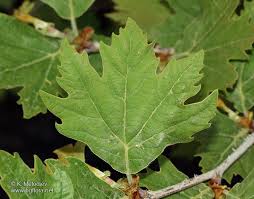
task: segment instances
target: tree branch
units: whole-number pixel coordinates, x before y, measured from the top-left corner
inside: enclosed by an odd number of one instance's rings
[[[220,179],[225,171],[237,160],[254,144],[254,133],[248,135],[242,144],[231,154],[219,165],[214,169],[208,172],[198,176],[196,176],[190,179],[187,179],[179,183],[165,188],[157,191],[147,191],[146,196],[143,198],[148,199],[159,199],[179,192],[211,179],[215,179],[219,178]],[[143,195],[144,195],[144,191],[141,191]]]

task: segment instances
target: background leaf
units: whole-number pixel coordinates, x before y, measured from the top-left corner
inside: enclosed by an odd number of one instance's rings
[[[64,30],[70,26],[70,22],[69,21],[62,18],[55,12],[53,8],[46,4],[40,1],[34,1],[34,6],[30,13],[33,16],[49,22],[54,23],[55,27],[60,30]],[[77,19],[76,20],[77,26],[81,28],[80,29],[86,26],[90,26],[94,29],[97,34],[101,31],[102,31],[100,27],[101,26],[101,22],[96,14],[97,14],[94,10],[90,9],[92,10],[87,10],[82,16]]]
[[[196,138],[201,144],[201,146],[198,151],[199,151],[197,155],[201,156],[201,160],[200,164],[203,172],[213,169],[217,166],[231,154],[235,148],[236,148],[241,144],[248,133],[248,130],[240,128],[235,122],[231,120],[226,116],[218,112],[216,116],[212,122],[212,126],[208,129],[200,133]],[[243,178],[247,176],[250,170],[253,166],[254,158],[253,154],[254,152],[254,148],[252,147],[224,173],[223,178],[227,179],[230,182],[234,174],[240,174]]]
[[[12,199],[42,199],[46,198],[55,199],[74,199],[78,198],[89,199],[105,199],[120,198],[124,195],[116,189],[114,189],[96,177],[89,169],[87,165],[78,159],[72,158],[66,158],[65,162],[58,160],[50,159],[46,160],[46,167],[36,155],[35,157],[34,170],[32,171],[26,166],[17,153],[13,156],[6,152],[0,150],[0,178],[1,176],[0,184],[9,196]],[[50,192],[42,192],[32,193],[24,192],[26,193],[15,192],[15,190],[32,190],[33,188],[37,189],[50,190]],[[24,186],[26,182],[43,183],[47,185],[39,186]]]
[[[140,1],[132,0],[113,0],[113,1],[115,5],[114,10],[115,8],[115,12],[107,14],[107,16],[115,21],[119,22],[121,24],[125,24],[127,20],[128,17],[130,17],[136,21],[137,23],[141,28],[149,33],[160,23],[161,23],[167,19],[171,14],[170,12],[170,8],[167,8],[167,5],[165,5],[159,0],[138,0]]]
[[[161,156],[157,159],[159,159],[160,171],[158,172],[148,169],[148,173],[141,175],[140,186],[148,188],[150,190],[155,191],[178,183],[188,178],[188,177],[179,171],[177,169],[166,157],[162,156]],[[165,198],[172,199],[191,199],[195,198],[206,199],[211,199],[215,196],[214,195],[211,188],[206,185],[202,183],[196,186],[167,197]]]
[[[7,88],[22,87],[22,89],[19,93],[20,98],[19,103],[23,105],[24,118],[30,118],[41,112],[46,112],[46,108],[41,100],[39,94],[39,90],[43,90],[56,95],[59,93],[59,88],[56,82],[55,78],[58,72],[56,66],[58,63],[57,57],[58,53],[59,45],[57,40],[50,39],[43,36],[32,28],[19,22],[13,18],[3,14],[0,14],[0,24],[2,28],[0,32],[0,88]]]
[[[182,1],[174,0],[167,0],[168,3],[173,10],[174,11],[174,15],[173,15],[160,23],[155,24],[156,28],[154,28],[150,31],[151,35],[151,38],[156,41],[161,45],[164,47],[173,47],[178,44],[176,43],[181,42],[181,41],[185,35],[184,29],[189,25],[191,21],[195,20],[196,18],[202,14],[201,3],[202,0],[180,0]],[[176,48],[177,52],[178,54],[178,48],[177,50]]]
[[[158,32],[155,32],[153,39],[159,42],[159,44],[165,47],[174,47],[176,51],[175,57],[180,58],[203,49],[205,53],[204,64],[204,77],[202,81],[203,90],[201,94],[204,96],[212,90],[219,88],[219,89],[223,90],[233,85],[237,78],[237,74],[233,66],[233,65],[228,62],[233,59],[238,60],[246,60],[247,58],[245,50],[250,49],[254,39],[254,28],[249,22],[249,16],[245,15],[237,18],[234,13],[239,1],[237,0],[223,0],[203,1],[197,0],[195,1],[189,1],[188,5],[193,3],[193,6],[190,5],[190,9],[186,9],[186,7],[180,6],[173,0],[172,5],[177,4],[175,8],[176,12],[175,16],[171,16],[171,20],[167,20],[157,28]]]
[[[86,143],[94,153],[107,162],[116,170],[127,174],[136,173],[144,168],[161,153],[166,146],[181,142],[190,142],[193,134],[209,126],[209,120],[214,116],[217,93],[215,92],[203,101],[195,104],[184,105],[185,101],[199,91],[200,87],[195,85],[202,76],[199,72],[202,68],[203,53],[201,52],[180,61],[173,61],[161,74],[157,75],[156,70],[159,61],[155,58],[152,47],[148,45],[145,36],[133,20],[128,20],[126,28],[120,31],[120,36],[113,35],[111,47],[101,43],[100,51],[104,68],[102,78],[89,64],[87,55],[80,56],[71,49],[66,43],[62,45],[60,70],[62,77],[57,81],[68,94],[68,98],[61,98],[42,92],[42,97],[49,110],[62,120],[62,124],[57,124],[57,129],[64,135]]]
[[[245,199],[252,199],[254,196],[253,190],[254,184],[254,169],[250,169],[252,170],[249,170],[247,175],[245,179],[240,183],[235,185],[230,191],[226,192],[226,199],[234,199],[238,198]]]
[[[242,62],[244,63],[238,63],[237,65],[237,69],[239,76],[238,80],[237,85],[233,92],[228,95],[228,99],[232,102],[234,103],[235,108],[239,111],[243,113],[247,113],[249,109],[253,107],[254,105],[254,55],[251,55],[248,63]]]
[[[59,16],[65,19],[70,19],[79,17],[86,11],[87,11],[94,1],[95,0],[64,0],[60,1],[56,0],[40,0],[43,2],[47,4],[53,8],[57,13]]]

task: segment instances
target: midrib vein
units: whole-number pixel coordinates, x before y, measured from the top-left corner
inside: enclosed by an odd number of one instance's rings
[[[126,134],[127,115],[127,93],[128,79],[129,69],[129,65],[127,64],[126,67],[125,83],[124,92],[124,116],[123,127],[124,145],[125,166],[126,170],[127,179],[130,184],[132,179],[128,179],[132,176],[130,176],[129,159],[129,147],[127,143]],[[128,58],[130,54],[132,48],[132,44],[130,39],[129,41],[129,53],[126,60],[126,63],[128,63]]]
[[[118,137],[107,123],[106,121],[99,110],[94,100],[90,94],[90,90],[88,89],[87,88],[87,87],[82,77],[80,75],[80,79],[84,88],[86,88],[88,95],[88,96],[90,99],[95,109],[104,123],[110,131],[110,132],[118,141],[124,145],[126,144]],[[77,69],[75,66],[74,68],[79,75],[82,74]],[[91,67],[93,66],[88,66]]]
[[[123,123],[123,131],[124,143],[126,143],[127,142],[126,137],[126,125],[127,121],[126,123],[127,117],[127,93],[128,77],[128,66],[127,66],[125,79],[124,96],[124,101],[123,99],[124,104],[124,108]],[[125,162],[127,177],[130,173],[129,164],[129,159],[128,152],[129,148],[128,145],[124,144],[125,158]]]
[[[124,107],[123,122],[123,134],[125,144],[126,142],[126,120],[127,120],[126,116],[127,112],[126,114],[127,110],[127,101],[126,103],[127,99],[127,92],[128,76],[128,68],[127,66],[127,70],[125,78],[124,94],[124,100],[123,98]]]

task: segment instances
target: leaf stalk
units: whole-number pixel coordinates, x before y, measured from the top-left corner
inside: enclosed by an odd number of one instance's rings
[[[79,33],[78,32],[77,24],[76,21],[74,13],[73,4],[72,0],[69,0],[70,15],[70,17],[71,27],[75,37],[77,37]]]

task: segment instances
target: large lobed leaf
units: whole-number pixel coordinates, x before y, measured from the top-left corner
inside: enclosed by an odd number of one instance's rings
[[[168,47],[174,47],[176,51],[176,57],[181,58],[179,57],[187,56],[191,53],[196,52],[203,49],[205,53],[204,64],[204,77],[202,81],[203,88],[201,93],[204,95],[217,88],[224,90],[228,87],[233,85],[237,78],[237,74],[234,67],[229,61],[233,59],[238,60],[246,60],[247,56],[244,51],[251,48],[251,45],[254,40],[254,29],[252,24],[250,24],[248,15],[244,15],[239,17],[235,16],[234,12],[239,2],[238,0],[223,0],[204,1],[200,0],[190,1],[186,0],[186,5],[189,5],[190,9],[186,9],[184,2],[181,4],[182,1],[169,1],[176,11],[176,15],[167,20],[158,27],[156,32],[154,32],[153,39],[157,41],[162,45]]]
[[[231,120],[226,116],[218,112],[216,116],[212,121],[212,126],[208,129],[201,133],[195,138],[202,144],[198,150],[198,155],[202,158],[200,163],[203,169],[203,172],[213,169],[217,166],[229,156],[233,151],[236,148],[241,144],[246,137],[249,132],[245,129],[241,129],[235,122]],[[234,174],[236,175],[238,174],[242,176],[242,177],[246,177],[251,169],[253,168],[254,157],[253,155],[254,151],[254,147],[252,147],[224,173],[223,177],[230,181]]]
[[[55,0],[40,0],[43,2],[47,4],[53,8],[61,18],[72,20],[71,19],[79,17],[86,11],[87,11],[89,7],[93,4],[94,0],[61,0],[63,1]]]
[[[233,102],[235,107],[239,111],[246,114],[250,108],[254,107],[254,55],[251,55],[248,63],[238,63],[237,69],[239,76],[236,88],[233,92],[229,94],[228,98]]]
[[[152,161],[161,154],[165,147],[177,143],[191,141],[193,134],[209,126],[209,120],[215,115],[217,92],[213,93],[203,101],[194,104],[184,105],[185,101],[199,91],[200,87],[196,85],[202,76],[199,72],[202,68],[203,53],[201,52],[179,61],[171,61],[168,67],[157,76],[156,71],[159,61],[154,55],[152,47],[148,45],[146,37],[133,20],[129,19],[126,28],[120,31],[120,36],[113,35],[112,45],[108,46],[102,43],[100,51],[103,65],[103,76],[99,76],[89,62],[87,54],[79,55],[65,42],[61,49],[61,65],[59,69],[62,77],[58,79],[58,83],[68,94],[68,98],[60,98],[42,91],[41,95],[48,109],[62,120],[62,124],[57,124],[57,129],[64,135],[86,143],[92,151],[111,165],[116,170],[127,174],[136,173],[144,168]]]
[[[160,171],[157,172],[149,169],[147,173],[142,175],[141,178],[140,182],[140,186],[148,188],[150,190],[154,191],[162,189],[175,184],[179,183],[188,178],[188,177],[179,171],[177,169],[166,157],[160,155],[159,159]],[[212,199],[214,195],[211,188],[204,184],[200,184],[196,186],[195,186],[184,191],[182,191],[178,193],[171,196],[166,197],[166,198],[171,199],[191,199],[195,198],[202,199]]]
[[[34,169],[33,171],[23,162],[17,153],[13,156],[4,151],[0,151],[0,185],[6,192],[11,199],[43,199],[47,198],[54,199],[75,199],[79,198],[86,199],[120,199],[124,194],[117,190],[112,188],[104,182],[97,178],[90,170],[88,166],[79,159],[71,158],[67,158],[63,161],[51,159],[45,160],[46,167],[37,156],[35,156]],[[37,182],[37,186],[30,185]]]
[[[24,117],[29,118],[41,112],[46,112],[46,108],[41,100],[39,94],[39,90],[44,90],[53,94],[58,94],[59,88],[56,82],[55,78],[58,72],[56,66],[58,63],[57,58],[59,45],[57,40],[50,39],[43,36],[32,28],[19,22],[13,18],[3,14],[0,14],[0,26],[3,27],[0,32],[0,88],[7,88],[22,87],[22,89],[19,93],[20,97],[19,103],[21,103],[23,107]]]

